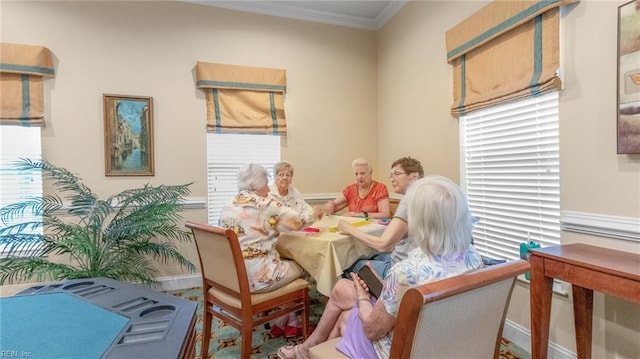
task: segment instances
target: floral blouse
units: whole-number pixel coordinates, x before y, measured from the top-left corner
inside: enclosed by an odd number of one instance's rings
[[[270,188],[270,194],[277,200],[283,203],[287,207],[294,209],[302,215],[306,223],[311,223],[315,220],[313,208],[305,201],[301,194],[299,190],[292,186],[288,186],[288,192],[285,196],[280,195],[277,187],[275,183],[274,183],[269,186]]]
[[[223,207],[219,223],[221,227],[232,229],[237,235],[242,251],[249,280],[250,288],[252,292],[266,288],[276,281],[280,280],[289,269],[289,263],[281,260],[275,246],[280,231],[298,230],[306,223],[300,214],[277,201],[270,195],[263,198],[250,191],[240,191],[240,193],[232,199],[231,203]]]
[[[481,268],[483,265],[481,257],[474,247],[470,246],[467,252],[451,257],[436,256],[432,257],[426,255],[421,248],[416,248],[409,253],[408,258],[392,266],[387,275],[380,298],[387,312],[392,316],[397,317],[400,303],[403,295],[409,287],[419,285],[472,271]],[[388,358],[392,340],[393,330],[385,336],[372,342],[379,358]]]

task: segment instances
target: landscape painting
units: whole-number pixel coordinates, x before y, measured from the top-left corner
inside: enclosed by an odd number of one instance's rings
[[[144,97],[117,95],[104,95],[105,147],[105,176],[154,176],[154,158],[152,97]]]

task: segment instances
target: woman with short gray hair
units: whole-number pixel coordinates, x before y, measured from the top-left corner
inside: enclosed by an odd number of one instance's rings
[[[293,209],[300,213],[308,224],[316,220],[313,208],[303,199],[301,192],[291,185],[294,172],[293,166],[287,161],[280,161],[274,165],[274,181],[270,186],[270,192],[273,197],[285,206]]]
[[[356,273],[350,273],[353,280],[341,279],[335,284],[318,325],[306,341],[301,344],[281,347],[277,353],[281,359],[307,358],[310,348],[324,341],[342,336],[335,348],[349,358],[388,358],[393,338],[393,333],[401,300],[407,288],[477,270],[483,266],[482,258],[471,242],[471,233],[473,225],[466,198],[461,188],[450,179],[440,176],[429,176],[416,180],[409,188],[407,194],[408,226],[408,237],[419,246],[410,251],[406,258],[394,264],[385,276],[381,293],[377,299],[372,297],[368,287]]]
[[[237,235],[241,247],[249,281],[251,293],[259,293],[272,291],[279,288],[303,275],[304,271],[295,261],[281,260],[275,247],[278,236],[281,231],[287,231],[298,230],[307,225],[305,219],[297,212],[278,203],[269,193],[267,169],[258,164],[248,164],[239,169],[238,176],[238,186],[239,192],[222,210],[219,222],[220,227],[232,229]]]
[[[359,158],[352,161],[352,168],[357,182],[344,188],[342,192],[334,199],[327,202],[324,207],[325,214],[334,214],[348,207],[348,212],[341,214],[345,216],[371,218],[390,218],[390,203],[388,190],[385,184],[372,180],[372,174],[373,170],[368,160]]]

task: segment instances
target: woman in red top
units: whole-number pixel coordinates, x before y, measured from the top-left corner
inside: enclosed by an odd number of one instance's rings
[[[356,183],[347,186],[339,196],[335,199],[327,202],[324,208],[325,213],[332,214],[337,212],[348,206],[349,211],[343,214],[345,216],[361,216],[367,218],[390,218],[390,207],[389,194],[386,186],[382,183],[372,180],[371,176],[373,170],[369,163],[366,159],[357,159],[352,162],[352,166],[356,179]]]

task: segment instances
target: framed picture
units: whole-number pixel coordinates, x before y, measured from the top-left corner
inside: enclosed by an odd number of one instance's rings
[[[103,95],[105,134],[105,176],[154,176],[154,145],[153,122],[153,103],[151,97],[116,95]]]
[[[640,154],[640,0],[634,0],[618,6],[618,54],[617,93],[617,154]]]

